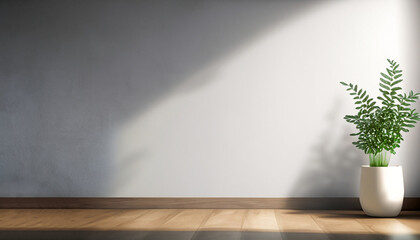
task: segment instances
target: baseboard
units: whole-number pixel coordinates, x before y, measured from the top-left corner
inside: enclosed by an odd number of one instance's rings
[[[238,209],[247,208],[270,209],[290,209],[313,210],[360,210],[361,208],[358,198],[0,198],[0,208],[3,209],[169,209],[173,208],[184,209],[207,209],[211,208],[220,209]],[[420,210],[420,198],[405,198],[403,208],[403,210]]]

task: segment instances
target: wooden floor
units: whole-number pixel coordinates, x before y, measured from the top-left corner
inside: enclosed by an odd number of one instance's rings
[[[398,218],[369,218],[360,211],[310,211],[267,209],[234,209],[230,210],[222,209],[166,209],[134,210],[68,209],[64,210],[48,209],[1,209],[0,214],[0,239],[166,239],[170,240],[175,239],[282,239],[420,239],[420,212],[403,212]]]

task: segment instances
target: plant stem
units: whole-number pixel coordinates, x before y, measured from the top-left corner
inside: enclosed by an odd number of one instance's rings
[[[369,154],[370,166],[373,167],[387,167],[389,164],[389,162],[391,154],[390,152],[384,150],[375,155],[373,154]]]

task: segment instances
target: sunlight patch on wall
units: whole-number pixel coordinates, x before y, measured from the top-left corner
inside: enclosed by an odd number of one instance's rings
[[[170,94],[120,128],[115,137],[115,169],[111,195],[117,196],[180,197],[196,196],[203,197],[289,197],[305,166],[310,165],[323,168],[325,159],[311,157],[317,154],[314,145],[321,142],[332,152],[342,141],[343,134],[347,134],[342,116],[353,111],[351,103],[338,81],[357,81],[369,90],[376,91],[378,74],[385,66],[387,57],[397,57],[404,63],[404,30],[399,27],[404,18],[399,1],[371,1],[331,1],[286,24],[280,24],[234,53],[198,71]],[[340,169],[336,169],[336,177],[341,177],[351,182],[346,190],[336,186],[331,194],[341,196],[356,195],[358,176],[340,175]],[[340,156],[333,157],[329,161],[340,161]],[[339,168],[339,164],[331,166]],[[328,179],[334,184],[334,179]]]

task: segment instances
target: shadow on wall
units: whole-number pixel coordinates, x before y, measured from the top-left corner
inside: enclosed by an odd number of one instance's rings
[[[303,197],[353,197],[358,195],[360,172],[360,166],[367,163],[363,160],[366,158],[361,150],[358,149],[350,143],[356,139],[348,136],[348,131],[342,131],[342,125],[336,121],[345,121],[342,116],[338,116],[340,107],[340,101],[336,100],[333,107],[330,111],[326,118],[327,128],[319,138],[319,142],[313,146],[302,170],[301,176],[297,181],[292,189],[290,196]]]
[[[406,159],[401,159],[401,163],[403,167],[405,182],[405,190],[409,189],[410,193],[406,191],[405,195],[411,197],[420,197],[420,146],[420,123],[417,123],[415,128],[410,130],[410,138],[404,137],[407,141],[403,143],[409,150]],[[406,80],[412,83],[417,83],[412,85],[415,92],[420,92],[420,68],[418,67],[420,62],[420,44],[411,45],[415,48],[409,48],[407,43],[407,48],[406,50],[410,57],[410,69],[413,73],[412,78]],[[420,42],[420,1],[412,1],[410,5],[410,13],[414,16],[412,24],[416,25],[413,32],[410,32],[411,36],[407,41],[415,42],[416,43]],[[414,107],[420,113],[420,98]],[[410,162],[410,168],[404,167],[405,163],[403,162]],[[412,183],[414,186],[407,185]]]
[[[325,196],[338,197],[354,197],[358,196],[360,170],[360,165],[364,164],[368,164],[367,158],[362,151],[358,149],[350,143],[356,139],[347,135],[354,130],[341,131],[336,141],[331,141],[335,131],[343,127],[336,127],[335,120],[339,119],[344,122],[343,116],[337,116],[337,111],[340,107],[339,102],[335,101],[336,105],[332,109],[326,120],[331,127],[320,136],[320,141],[313,147],[311,157],[310,155],[302,171],[301,176],[295,184],[290,196],[308,197]],[[410,133],[404,135],[403,147],[405,152],[404,159],[399,159],[399,163],[392,163],[392,159],[397,159],[399,151],[397,149],[397,155],[391,157],[391,164],[402,164],[404,171],[406,197],[420,197],[420,191],[420,125],[418,122],[415,128],[410,130]],[[410,32],[410,37],[406,39],[406,46],[415,46],[416,48],[405,49],[403,54],[407,54],[409,61],[406,66],[402,65],[404,70],[410,69],[411,74],[409,79],[406,75],[407,85],[416,92],[420,92],[420,71],[418,67],[420,60],[420,45],[411,43],[420,41],[420,28],[418,27],[411,27],[417,31]],[[411,15],[409,24],[416,26],[420,23],[420,2],[416,1],[411,1],[409,5]],[[420,101],[414,106],[419,112],[420,106]],[[409,89],[402,89],[406,91]],[[410,166],[409,168],[403,166]]]
[[[339,111],[340,105],[340,101],[333,101],[336,103],[326,118],[329,127],[320,137],[320,141],[313,146],[311,153],[302,171],[301,176],[296,183],[290,195],[300,197],[357,197],[359,191],[360,165],[369,164],[367,155],[350,143],[358,139],[355,137],[350,137],[348,134],[355,131],[350,128],[350,124],[346,123],[349,128],[344,131],[339,130],[343,127],[337,125],[337,119],[344,122],[343,116],[337,115]],[[415,129],[410,129],[410,133],[403,133],[404,141],[402,145],[406,153],[403,158],[396,160],[401,149],[397,149],[397,154],[391,157],[391,165],[402,165],[404,170],[406,197],[416,197],[420,196],[420,175],[418,174],[420,170],[420,149],[418,145],[420,142],[420,124],[417,122]],[[420,79],[420,71],[412,64],[419,61],[420,55],[411,55],[411,67],[413,72],[414,79],[407,79],[407,82],[416,82],[412,88],[415,92],[419,91],[420,87],[418,79]],[[420,102],[417,102],[413,107],[420,110]],[[420,33],[415,37],[420,39]],[[407,92],[410,89],[402,89]],[[336,136],[337,131],[341,133]],[[404,167],[409,165],[410,168]],[[420,3],[418,7],[420,10]]]
[[[142,157],[147,153],[135,154],[118,166],[113,166],[111,147],[114,131],[135,114],[141,113],[169,93],[191,75],[230,54],[261,34],[273,24],[283,23],[316,5],[321,1],[204,1],[171,1],[167,0],[149,1],[96,1],[0,1],[0,62],[0,133],[0,196],[106,196],[110,182],[110,176],[116,167],[132,170],[120,182],[128,181]],[[195,89],[206,82],[188,82],[188,89]]]
[[[403,134],[404,139],[403,146],[406,150],[407,153],[400,160],[400,164],[402,165],[404,174],[405,190],[406,188],[405,195],[407,197],[420,197],[420,150],[419,146],[420,142],[420,121],[415,126],[415,128],[410,129],[410,132]],[[420,83],[420,73],[418,69],[417,70],[415,79],[408,79],[408,81],[415,81],[418,83]],[[412,107],[416,109],[417,112],[420,112],[420,99]],[[413,90],[414,91],[420,92],[420,84],[415,84]],[[420,60],[420,56],[418,56],[417,61]],[[408,164],[410,167],[406,167]],[[397,152],[398,155],[398,149]]]
[[[357,137],[350,137],[348,134],[355,131],[350,129],[350,124],[347,124],[349,128],[342,132],[335,122],[338,118],[344,122],[343,116],[337,116],[339,106],[339,102],[335,100],[335,106],[328,115],[326,119],[329,127],[320,137],[320,141],[311,148],[311,153],[303,168],[301,176],[296,183],[290,196],[307,197],[354,197],[358,196],[359,187],[360,169],[361,165],[369,164],[367,156],[360,150],[350,143],[356,141]],[[405,141],[403,143],[407,149],[406,159],[401,159],[396,164],[395,160],[398,155],[399,149],[397,149],[397,155],[391,157],[391,165],[397,165],[402,164],[404,171],[404,176],[406,185],[404,189],[410,189],[412,192],[406,192],[406,197],[416,197],[420,196],[419,188],[420,178],[418,173],[420,168],[420,150],[416,144],[420,143],[420,124],[417,124],[416,128],[410,130],[410,134],[404,134]],[[420,109],[420,103],[417,103],[415,108]],[[410,186],[406,184],[416,184],[416,186]],[[339,136],[335,136],[338,130]],[[404,166],[410,165],[410,169]]]

